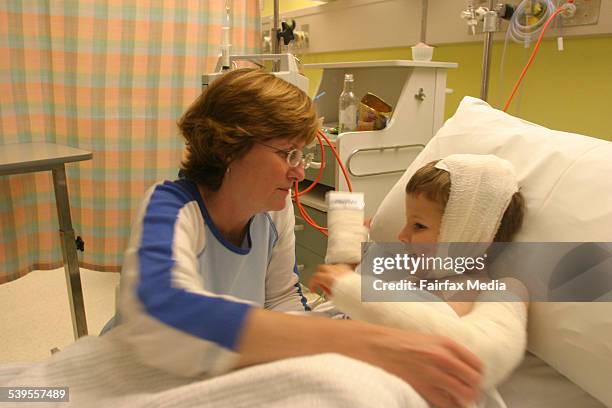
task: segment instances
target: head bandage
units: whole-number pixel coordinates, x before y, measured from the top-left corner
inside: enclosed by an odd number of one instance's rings
[[[511,163],[493,155],[455,154],[440,160],[434,167],[449,172],[451,185],[449,199],[443,214],[438,242],[463,242],[492,243],[500,225],[503,215],[513,196],[518,190],[517,178]]]
[[[476,258],[482,256],[493,241],[499,227],[505,211],[518,187],[515,173],[511,163],[492,155],[455,154],[440,160],[434,167],[448,172],[450,176],[450,195],[442,217],[436,250],[436,257],[443,259],[457,256]],[[426,278],[443,278],[451,276],[458,272],[446,269],[433,268],[428,271]]]

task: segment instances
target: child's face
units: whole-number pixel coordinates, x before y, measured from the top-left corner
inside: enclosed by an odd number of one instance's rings
[[[430,200],[423,194],[407,194],[405,203],[406,207],[406,223],[398,237],[401,242],[406,243],[436,243],[438,239],[441,221],[444,209],[442,205],[434,201]]]

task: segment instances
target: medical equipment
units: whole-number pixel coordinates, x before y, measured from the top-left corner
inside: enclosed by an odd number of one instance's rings
[[[278,30],[278,0],[274,0],[274,31],[277,35],[273,35],[273,50],[272,54],[260,54],[230,55],[231,8],[232,4],[232,0],[225,0],[225,8],[224,23],[221,28],[222,32],[222,36],[221,53],[214,70],[212,73],[202,75],[202,91],[216,79],[225,71],[231,68],[238,61],[249,61],[259,65],[259,61],[273,61],[274,64],[273,73],[280,78],[296,86],[307,93],[308,91],[308,79],[299,73],[295,56],[291,54],[280,54],[279,47],[279,39],[281,34]],[[295,24],[293,26],[284,28],[286,32],[292,32]],[[282,35],[287,41],[290,41],[290,33]]]
[[[220,61],[222,66],[222,70],[226,70],[230,68],[230,59],[229,59],[231,44],[230,45],[231,32],[230,34],[231,26],[231,6],[232,0],[225,0],[225,18],[224,24],[222,27],[222,35],[221,54]]]
[[[535,1],[532,0],[528,1],[521,1],[517,7],[509,23],[506,35],[516,43],[524,44],[527,49],[531,42],[542,30],[545,23],[552,15],[556,8],[552,0],[541,0]]]
[[[576,13],[576,6],[573,0],[567,0],[557,8],[552,0],[522,0],[515,9],[513,5],[489,0],[489,7],[476,7],[473,0],[468,0],[466,9],[461,12],[461,18],[465,19],[472,35],[476,35],[476,27],[479,21],[483,21],[482,30],[485,34],[483,56],[480,99],[487,101],[488,96],[491,56],[491,51],[493,44],[493,34],[498,28],[500,19],[510,20],[506,34],[500,68],[503,72],[504,63],[508,40],[511,39],[518,43],[523,43],[528,49],[533,37],[541,33],[533,53],[515,86],[505,106],[504,111],[507,109],[538,49],[546,29],[556,16],[560,14],[567,19],[571,19]],[[559,52],[563,50],[563,40],[560,35],[557,39]]]
[[[541,33],[532,53],[519,78],[515,84],[510,96],[507,101],[503,109],[506,112],[513,98],[521,83],[536,55],[547,28],[557,15],[564,13],[568,13],[570,15],[575,12],[576,8],[574,4],[574,0],[567,0],[569,1],[560,7],[548,17],[542,28]],[[512,23],[507,32],[511,32]],[[507,43],[508,34],[505,39]],[[552,2],[549,6],[552,6]]]
[[[491,50],[493,43],[493,33],[497,30],[498,18],[509,18],[512,13],[512,8],[502,3],[496,4],[495,0],[489,0],[489,7],[480,7],[476,8],[473,1],[469,0],[466,9],[462,11],[460,16],[467,21],[468,26],[472,35],[476,35],[476,27],[479,21],[483,21],[483,31],[485,34],[483,55],[480,98],[486,101],[488,94],[488,88],[490,68]]]
[[[319,130],[317,132],[317,139],[319,143],[321,154],[321,162],[319,163],[314,162],[312,167],[320,169],[316,178],[304,191],[299,191],[299,185],[297,181],[294,184],[293,193],[292,198],[299,213],[303,217],[304,221],[327,237],[327,228],[321,226],[309,215],[307,211],[302,205],[299,197],[304,195],[314,188],[320,181],[325,165],[324,153],[325,149],[322,141],[325,140],[335,159],[343,173],[349,192],[353,192],[351,183],[347,174],[346,169],[337,152],[332,142],[326,137],[324,133]]]
[[[304,92],[308,92],[308,79],[299,73],[297,62],[295,57],[291,54],[246,54],[242,55],[229,55],[229,65],[239,61],[248,61],[252,62],[265,61],[273,61],[278,63],[279,70],[272,73],[276,76],[296,86]],[[224,73],[224,63],[220,57],[213,72],[202,75],[202,89],[203,91],[219,77]]]

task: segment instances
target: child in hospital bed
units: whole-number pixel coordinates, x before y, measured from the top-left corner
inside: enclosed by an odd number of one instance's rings
[[[526,342],[526,291],[519,282],[511,279],[503,280],[509,290],[503,292],[479,294],[476,302],[433,302],[431,293],[421,292],[423,301],[361,303],[361,277],[347,265],[321,265],[310,280],[311,290],[323,289],[339,309],[348,314],[351,318],[403,329],[423,331],[447,336],[468,348],[480,358],[484,367],[482,390],[486,391],[478,406],[505,407],[504,402],[494,388],[508,376],[523,358]],[[524,208],[512,164],[493,155],[474,155],[460,154],[427,164],[416,172],[406,186],[406,223],[399,235],[400,241],[411,244],[433,244],[440,242],[484,243],[510,242],[522,223]],[[445,301],[445,293],[435,293]]]

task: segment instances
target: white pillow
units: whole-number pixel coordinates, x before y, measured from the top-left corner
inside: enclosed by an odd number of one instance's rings
[[[494,154],[514,164],[527,208],[523,226],[515,241],[528,242],[612,242],[612,143],[580,135],[551,130],[511,116],[493,108],[479,99],[466,96],[453,117],[449,119],[410,166],[384,199],[372,220],[371,239],[378,241],[396,241],[404,219],[405,185],[416,170],[431,161],[455,153]],[[529,350],[545,361],[608,406],[612,406],[612,303],[533,303],[530,307],[529,320]]]

